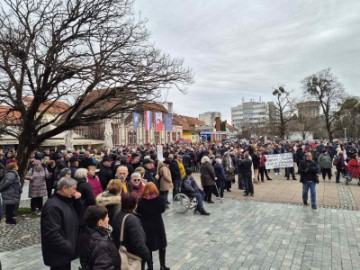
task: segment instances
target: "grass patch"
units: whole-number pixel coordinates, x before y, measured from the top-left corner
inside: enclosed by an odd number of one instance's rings
[[[31,210],[32,209],[28,208],[19,207],[17,213],[20,217],[22,215],[27,215],[31,214]]]

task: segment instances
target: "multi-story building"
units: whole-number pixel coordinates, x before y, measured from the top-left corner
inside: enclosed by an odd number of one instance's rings
[[[215,122],[216,117],[222,118],[221,117],[221,113],[219,112],[204,112],[206,113],[199,114],[199,120],[205,122],[205,125],[210,126],[215,126]]]
[[[248,103],[243,101],[240,105],[231,108],[231,120],[233,125],[240,131],[251,128],[264,126],[269,120],[269,116],[274,103],[270,102],[267,103],[263,102],[257,102],[251,99]]]

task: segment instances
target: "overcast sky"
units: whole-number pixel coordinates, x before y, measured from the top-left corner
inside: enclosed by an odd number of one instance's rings
[[[349,94],[360,96],[360,0],[337,1],[319,0],[314,1],[297,0],[280,1],[222,0],[135,0],[135,14],[148,19],[147,27],[152,32],[151,39],[158,48],[174,57],[184,58],[185,65],[193,70],[195,83],[188,87],[186,96],[175,90],[170,90],[167,100],[174,102],[174,112],[196,117],[206,111],[220,111],[223,120],[231,121],[230,108],[241,103],[241,98],[268,101],[272,101],[272,88],[283,84],[288,89],[294,89],[300,97],[300,81],[305,77],[323,69],[330,67]]]

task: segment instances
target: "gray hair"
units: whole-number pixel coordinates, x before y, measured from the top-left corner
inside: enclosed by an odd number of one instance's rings
[[[76,170],[74,176],[75,178],[82,179],[86,178],[88,173],[88,170],[84,168],[80,168]]]
[[[135,172],[131,174],[131,180],[134,179],[141,179],[142,178],[140,173],[136,172]]]
[[[71,178],[70,178],[63,177],[59,179],[57,183],[57,190],[61,190],[62,188],[66,186],[66,187],[77,186],[77,181]]]
[[[210,160],[208,156],[203,156],[201,160],[201,164],[203,164],[207,162],[210,162]]]

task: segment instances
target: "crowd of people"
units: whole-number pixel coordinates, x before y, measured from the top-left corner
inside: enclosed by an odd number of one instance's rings
[[[72,151],[47,149],[34,153],[24,180],[29,182],[29,197],[31,201],[31,214],[41,216],[41,235],[44,263],[52,269],[70,269],[72,260],[79,256],[83,269],[121,269],[121,259],[118,251],[122,245],[128,252],[139,257],[142,262],[142,268],[153,269],[152,251],[158,251],[161,269],[169,269],[166,265],[166,250],[167,244],[166,233],[162,215],[170,205],[169,192],[174,196],[185,189],[198,203],[194,213],[198,212],[202,215],[209,215],[203,204],[214,204],[213,195],[216,200],[223,201],[225,192],[230,192],[237,178],[237,188],[244,191],[244,196],[255,196],[255,186],[271,180],[269,171],[266,167],[267,155],[286,153],[292,153],[293,161],[298,165],[282,169],[274,168],[274,175],[284,174],[284,178],[296,180],[297,173],[303,186],[303,203],[308,206],[308,192],[310,188],[312,209],[316,209],[316,185],[319,181],[319,174],[324,180],[331,180],[333,168],[336,168],[336,183],[340,183],[340,176],[350,173],[355,177],[359,177],[359,144],[350,142],[342,143],[312,142],[308,143],[296,142],[269,143],[251,142],[247,144],[241,143],[215,144],[211,143],[181,144],[163,145],[163,159],[159,160],[154,145],[119,146],[105,153],[90,148],[85,151],[76,150]],[[1,172],[0,192],[6,211],[6,224],[16,224],[15,212],[20,200],[22,189],[17,171],[16,150],[6,151],[0,150]],[[200,173],[201,188],[193,176],[194,171]],[[48,198],[44,204],[44,197]]]

